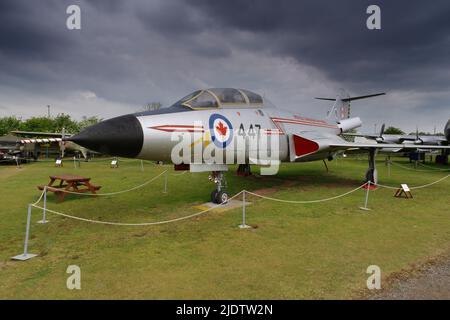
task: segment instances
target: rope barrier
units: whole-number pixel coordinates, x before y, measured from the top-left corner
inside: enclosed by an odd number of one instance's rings
[[[407,167],[403,165],[396,163],[392,161],[391,160],[391,164],[392,164],[398,167],[402,168],[406,170],[422,172],[431,172],[434,170],[427,169],[429,170],[424,170],[412,168]],[[442,170],[445,171],[447,170]]]
[[[43,207],[36,205],[43,199],[45,192],[45,188],[36,202],[30,204],[30,206],[62,216],[73,219],[95,223],[113,225],[136,226],[140,226],[164,224],[184,220],[203,214],[216,208],[223,205],[222,203],[210,208],[184,217],[168,220],[155,222],[141,223],[126,223],[102,221],[78,217],[70,215],[46,208],[45,203]],[[357,191],[367,184],[365,183],[356,188],[339,195],[323,199],[309,200],[285,200],[261,195],[251,191],[243,190],[239,192],[229,199],[229,200],[233,199],[239,195],[247,193],[260,198],[273,201],[295,204],[300,204],[319,203],[339,199]],[[167,173],[167,169],[151,179],[139,185],[129,189],[114,192],[99,194],[81,194],[84,195],[88,195],[93,196],[97,195],[106,196],[110,196],[132,191],[140,188],[154,181],[162,175]],[[410,187],[410,189],[419,189],[431,186],[440,182],[448,178],[450,174],[433,182],[420,186]],[[377,186],[384,188],[397,190],[399,188],[397,187],[379,184],[377,182]],[[79,194],[81,193],[63,190],[63,192],[74,194]],[[180,175],[186,173],[187,171],[184,172],[176,175]]]
[[[434,168],[430,166],[420,163],[418,163],[419,165],[430,169],[427,171],[450,171],[450,169],[440,168]]]
[[[198,216],[224,205],[225,204],[218,204],[212,207],[202,211],[186,216],[162,221],[142,223],[125,223],[105,221],[96,220],[79,217],[67,214],[39,206],[37,205],[42,197],[42,194],[38,201],[30,205],[38,209],[45,210],[51,213],[68,218],[93,223],[109,225],[130,226],[145,226],[166,224],[179,221],[185,220],[193,217]],[[278,199],[264,196],[260,195],[256,193],[245,190],[239,192],[227,200],[229,201],[244,193],[248,193],[250,194],[264,199],[281,202],[296,203],[312,203],[323,202],[337,199],[343,197],[352,193],[360,189],[366,184],[364,184],[343,194],[336,196],[328,198],[318,200],[304,201],[295,201]]]
[[[450,177],[450,173],[449,175],[445,176],[444,177],[439,179],[435,181],[424,185],[412,187],[410,187],[408,188],[412,190],[415,189],[419,189],[431,186],[432,185],[436,184]],[[378,183],[374,185],[385,188],[389,189],[393,189],[397,190],[399,187],[390,186],[379,184]]]
[[[279,202],[292,203],[297,204],[301,204],[316,203],[329,201],[337,199],[348,195],[362,188],[367,183],[363,183],[365,184],[358,186],[358,187],[340,195],[328,198],[315,200],[308,200],[302,201],[290,200],[286,200],[269,197],[261,195],[245,190],[244,191],[252,195],[265,199]]]
[[[30,203],[28,207],[26,231],[23,253],[11,258],[15,260],[28,260],[38,255],[28,253],[28,241],[30,228],[31,212],[32,207],[39,209],[43,211],[43,219],[37,223],[47,223],[45,217],[47,211],[56,215],[71,219],[98,224],[121,226],[147,226],[167,224],[185,220],[204,214],[224,205],[225,204],[217,204],[205,210],[177,218],[159,221],[138,223],[127,223],[97,220],[79,217],[53,210],[47,208],[46,203],[47,188],[46,187],[34,203]],[[273,201],[296,204],[304,204],[325,202],[341,198],[355,192],[367,184],[365,183],[356,188],[342,194],[328,198],[313,200],[286,200],[269,197],[245,190],[240,191],[228,200],[232,200],[242,194],[242,224],[238,227],[243,228],[251,228],[245,223],[246,193],[260,198]],[[165,173],[165,193],[167,189],[167,169],[151,179],[139,185],[129,189],[120,191],[100,194],[82,194],[84,195],[97,196],[95,195],[106,196],[115,195],[139,189],[152,182]],[[433,182],[421,186],[411,187],[409,189],[418,189],[428,187],[438,183],[448,178],[450,174]],[[365,205],[360,209],[370,210],[367,206],[368,199],[371,182],[369,180],[366,192]],[[380,187],[398,190],[398,187],[389,186],[380,184],[374,184]],[[61,189],[61,192],[73,194],[81,194],[79,193]],[[37,204],[44,198],[43,208]],[[181,173],[172,175],[182,175],[188,171],[184,171]]]
[[[46,209],[46,211],[50,212],[57,215],[63,216],[67,218],[88,222],[100,224],[110,225],[127,226],[146,226],[166,224],[184,220],[198,216],[224,205],[225,204],[217,204],[217,205],[202,211],[186,216],[178,218],[167,220],[154,222],[140,223],[125,223],[105,221],[95,220],[84,218],[78,217],[71,215],[66,214],[56,211],[50,209]],[[230,198],[229,199],[230,201],[245,191],[241,191]],[[39,209],[44,210],[44,208],[35,204],[30,205]]]
[[[35,202],[30,205],[37,205],[42,199],[46,191],[45,188],[44,189],[36,202]]]

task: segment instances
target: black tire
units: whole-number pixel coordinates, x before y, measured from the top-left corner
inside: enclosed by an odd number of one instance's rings
[[[217,196],[218,192],[219,191],[215,190],[211,192],[211,202],[214,203],[218,203],[217,200],[218,199]]]
[[[216,198],[216,203],[218,204],[227,203],[229,198],[228,193],[224,191],[221,191],[217,193]]]

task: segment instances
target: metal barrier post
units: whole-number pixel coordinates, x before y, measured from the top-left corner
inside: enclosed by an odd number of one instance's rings
[[[40,220],[36,223],[44,224],[50,221],[46,220],[46,211],[47,193],[47,186],[44,186],[43,204],[43,216],[42,220]]]
[[[243,224],[239,225],[239,228],[243,229],[247,228],[251,228],[251,226],[247,225],[246,222],[246,192],[247,191],[243,190],[243,197],[242,214],[242,223]]]
[[[364,207],[360,207],[360,209],[368,211],[368,210],[372,210],[367,207],[368,204],[369,192],[371,184],[371,183],[370,179],[367,183],[366,192],[365,200],[365,204]]]
[[[10,259],[24,261],[32,258],[37,256],[37,254],[32,254],[28,253],[28,243],[30,227],[31,217],[31,204],[29,204],[28,207],[27,219],[26,232],[25,240],[24,245],[24,253],[13,257]]]

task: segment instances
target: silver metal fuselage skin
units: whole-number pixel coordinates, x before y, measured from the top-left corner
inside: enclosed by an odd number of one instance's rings
[[[289,135],[293,133],[299,134],[303,132],[313,133],[320,132],[320,138],[325,136],[332,141],[344,141],[337,135],[341,132],[336,124],[330,124],[323,120],[317,120],[301,117],[290,112],[271,107],[254,108],[256,107],[240,108],[227,107],[219,109],[195,110],[182,112],[155,114],[157,115],[138,115],[137,118],[142,127],[144,137],[142,150],[136,158],[148,160],[171,161],[171,151],[178,142],[172,138],[173,132],[189,132],[183,128],[196,128],[203,127],[203,132],[191,132],[192,141],[198,140],[199,134],[205,141],[205,135],[209,135],[210,127],[209,123],[212,114],[219,114],[229,120],[234,132],[241,129],[247,134],[252,130],[257,134],[264,135],[269,132],[271,138],[278,137],[278,160],[285,162],[291,161]],[[310,161],[324,159],[330,156],[329,150],[322,150],[295,160],[299,161]],[[246,160],[248,163],[248,144],[247,146]],[[236,149],[237,154],[242,150]]]

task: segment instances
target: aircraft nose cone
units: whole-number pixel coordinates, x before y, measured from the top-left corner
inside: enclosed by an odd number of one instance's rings
[[[110,119],[88,127],[79,133],[67,139],[84,147],[91,150],[110,155],[127,157],[132,158],[137,156],[141,151],[143,143],[143,132],[141,124],[135,116],[130,114]]]

